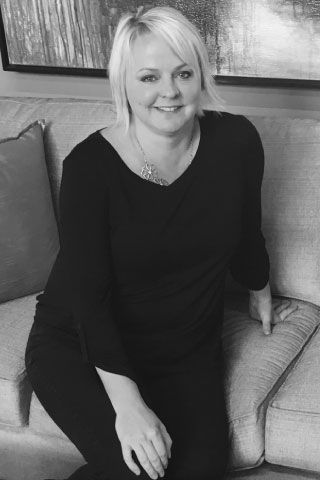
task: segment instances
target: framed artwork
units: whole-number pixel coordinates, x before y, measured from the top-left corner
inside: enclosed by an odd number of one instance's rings
[[[107,65],[115,29],[121,15],[127,11],[136,11],[139,6],[147,7],[168,5],[180,10],[197,26],[207,47],[211,67],[216,83],[320,88],[320,0],[192,0],[162,0],[152,1],[130,0],[16,0],[2,0],[0,10],[0,46],[4,70],[51,74],[84,75],[107,77]]]

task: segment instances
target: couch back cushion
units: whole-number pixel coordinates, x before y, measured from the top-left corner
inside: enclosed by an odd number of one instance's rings
[[[261,136],[265,152],[265,170],[262,191],[263,229],[271,264],[270,281],[272,293],[308,301],[320,305],[320,269],[319,265],[320,239],[320,120],[246,115],[256,126]],[[95,130],[113,123],[116,114],[112,101],[57,98],[0,97],[0,138],[15,134],[32,120],[44,118],[46,122],[45,139],[46,160],[52,189],[55,212],[58,218],[58,195],[61,176],[63,159],[75,145]],[[233,292],[245,291],[229,277],[227,283],[227,291]]]
[[[265,237],[271,265],[270,276],[271,291],[275,294],[305,300],[320,306],[320,121],[315,119],[307,119],[247,116],[255,125],[260,133],[265,153],[265,168],[262,189],[262,229]],[[240,291],[241,287],[228,277],[227,290],[232,291]]]

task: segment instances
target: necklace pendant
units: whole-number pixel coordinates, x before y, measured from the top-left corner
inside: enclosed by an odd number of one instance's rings
[[[146,179],[155,178],[157,177],[157,172],[155,166],[146,162],[145,163],[141,170],[141,173]]]
[[[168,186],[169,184],[167,180],[160,178],[159,180],[159,184],[163,186]]]
[[[154,165],[147,162],[147,159],[144,151],[136,135],[135,134],[135,139],[138,146],[143,156],[144,160],[144,165],[141,169],[140,175],[147,180],[151,181],[158,184],[168,186],[169,182],[165,179],[159,178],[157,169]],[[187,152],[188,152],[189,160],[186,164],[187,168],[189,166],[193,158],[193,143],[195,130],[195,126],[193,126],[192,134],[191,137]]]
[[[153,164],[149,164],[149,163],[145,161],[145,163],[141,170],[141,176],[147,180],[151,181],[158,184],[167,186],[169,184],[165,179],[159,178],[158,173],[156,168]]]

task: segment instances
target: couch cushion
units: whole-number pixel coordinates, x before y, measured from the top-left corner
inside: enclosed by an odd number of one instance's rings
[[[0,229],[1,233],[0,244],[0,303],[37,292],[45,286],[48,276],[58,252],[59,246],[58,230],[53,208],[51,192],[44,155],[43,136],[43,122],[37,121],[27,127],[16,136],[0,140]]]
[[[69,440],[65,434],[51,418],[47,413],[43,407],[34,391],[33,390],[31,400],[29,418],[29,426],[32,431],[52,436],[57,436]]]
[[[301,349],[313,334],[320,321],[319,309],[311,304],[297,300],[291,301],[299,306],[298,310],[294,312],[284,321],[273,326],[273,332],[271,336],[264,336],[260,322],[248,317],[248,297],[233,297],[229,295],[226,300],[223,336],[225,363],[225,386],[228,412],[230,424],[231,453],[230,462],[230,469],[250,468],[258,465],[264,460],[265,413],[270,399],[274,394],[289,372]]]
[[[320,218],[319,214],[320,198],[320,164],[319,160],[320,150],[320,120],[310,119],[247,116],[255,125],[261,137],[265,153],[265,166],[262,190],[262,227],[266,242],[266,246],[270,256],[270,283],[273,294],[297,298],[314,303],[320,306],[320,270],[318,266],[320,246]],[[237,285],[229,279],[227,287],[229,291],[240,290]]]
[[[27,340],[33,322],[36,300],[36,295],[31,295],[1,304],[0,305],[0,409],[0,424],[19,426],[25,425],[28,421],[28,416],[32,389],[26,374],[24,357]]]
[[[266,427],[266,459],[270,462],[281,465],[316,471],[320,472],[320,352],[320,332],[318,328],[284,383],[276,394],[267,410]]]
[[[96,100],[65,98],[43,98],[21,97],[0,97],[0,138],[16,135],[22,127],[39,118],[44,118],[46,123],[45,134],[45,149],[48,172],[53,194],[54,210],[59,219],[58,196],[62,171],[62,164],[63,160],[73,147],[94,131],[109,125],[115,120],[115,112],[113,102],[109,100]]]
[[[32,432],[30,428],[26,427],[19,428],[9,427],[2,427],[0,430],[0,450],[1,454],[0,469],[0,480],[20,480],[67,479],[82,465],[87,463],[77,448],[70,440],[66,441],[58,437],[47,436]]]

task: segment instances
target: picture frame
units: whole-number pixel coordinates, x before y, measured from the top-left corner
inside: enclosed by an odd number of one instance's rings
[[[4,71],[18,72],[39,74],[60,75],[86,76],[101,77],[107,78],[106,68],[93,68],[87,67],[83,68],[79,67],[45,65],[34,65],[19,63],[11,60],[9,51],[3,14],[3,8],[0,4],[0,49],[2,60],[2,66]]]
[[[34,0],[33,5],[39,4],[37,8],[27,16],[23,10],[25,2],[21,0],[3,0],[0,9],[0,46],[3,70],[30,73],[103,77],[107,78],[107,63],[114,31],[121,14],[128,10],[136,10],[139,6],[150,7],[160,5],[167,5],[179,8],[189,19],[195,23],[206,44],[215,84],[271,87],[320,88],[320,14],[316,12],[317,0],[309,0],[308,5],[302,0],[305,9],[294,13],[294,7],[300,0],[243,0],[239,2],[232,0],[200,0],[191,8],[187,1],[179,0],[146,2],[130,0],[92,0],[88,2],[77,0],[65,3],[60,1],[47,0],[44,4],[41,0]],[[311,24],[319,27],[314,29],[313,35],[309,34]],[[273,27],[269,26],[270,16],[274,20]],[[309,52],[306,60],[305,51]],[[50,29],[46,22],[50,22]]]

